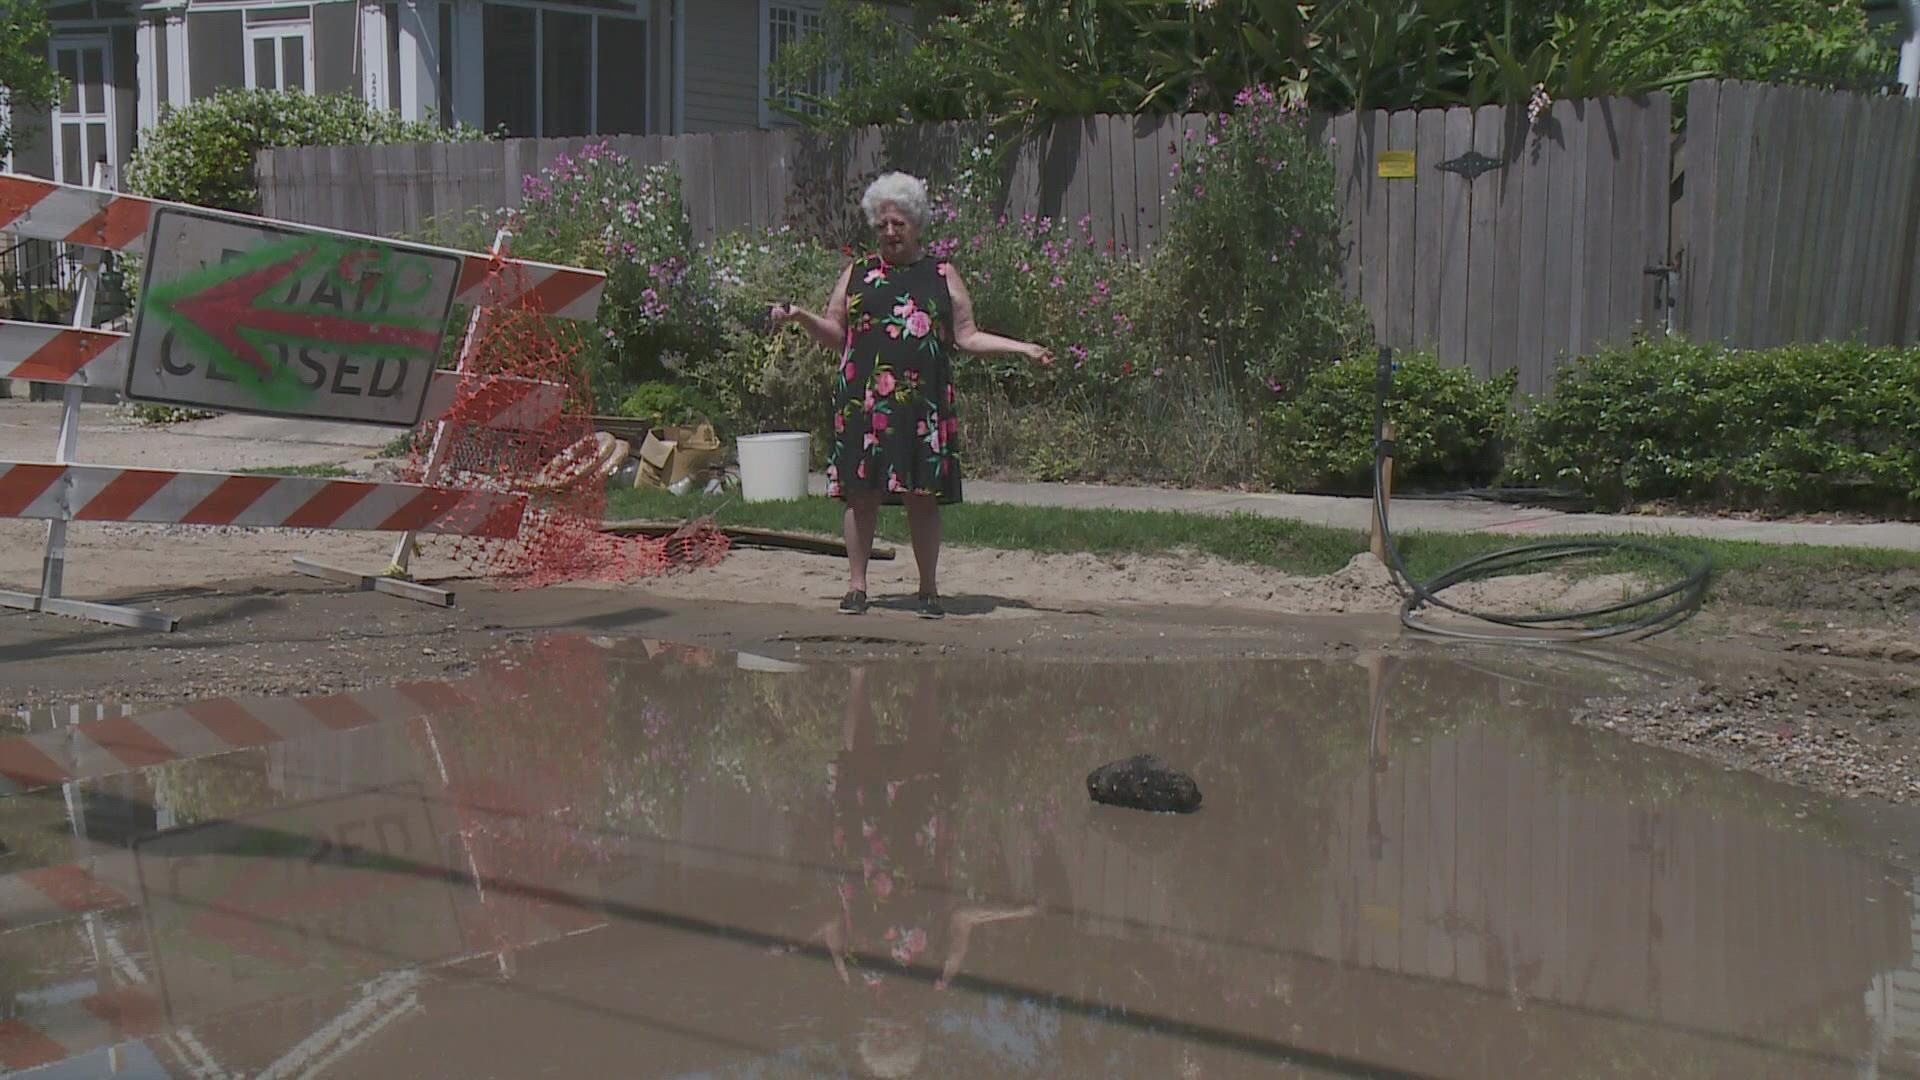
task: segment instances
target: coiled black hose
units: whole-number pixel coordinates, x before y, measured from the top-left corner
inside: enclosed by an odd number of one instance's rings
[[[1636,539],[1588,539],[1545,541],[1505,548],[1467,560],[1426,581],[1416,580],[1405,568],[1389,525],[1384,469],[1394,445],[1383,436],[1393,379],[1392,349],[1380,349],[1376,371],[1374,504],[1390,575],[1404,598],[1400,619],[1409,629],[1458,639],[1516,644],[1589,641],[1630,636],[1646,638],[1673,628],[1695,614],[1703,604],[1711,578],[1711,559]],[[1475,610],[1441,599],[1439,593],[1462,583],[1492,578],[1577,557],[1629,553],[1638,553],[1674,569],[1678,580],[1621,601],[1581,610],[1510,614]],[[1427,614],[1437,610],[1504,629],[1482,630],[1431,621]]]

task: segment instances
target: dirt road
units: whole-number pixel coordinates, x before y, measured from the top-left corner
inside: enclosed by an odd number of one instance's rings
[[[171,701],[217,695],[319,693],[467,671],[500,644],[557,629],[658,637],[775,656],[947,653],[1119,660],[1149,657],[1306,656],[1437,647],[1404,635],[1394,616],[1399,599],[1382,571],[1363,556],[1335,575],[1306,579],[1200,558],[1060,556],[950,548],[943,557],[943,583],[954,618],[929,625],[904,611],[913,586],[910,559],[875,566],[876,613],[855,621],[832,612],[845,581],[839,560],[800,554],[736,550],[718,567],[627,585],[513,591],[458,577],[467,567],[431,542],[415,570],[458,591],[457,607],[440,610],[290,574],[294,556],[372,571],[385,567],[392,541],[386,535],[74,524],[69,541],[68,595],[161,608],[181,619],[175,635],[140,634],[49,616],[0,611],[0,703],[13,709],[84,700]],[[1584,720],[1635,738],[1830,793],[1920,802],[1920,576],[1908,571],[1878,576],[1725,581],[1702,617],[1632,653],[1675,674],[1668,691],[1652,699],[1595,703]],[[170,430],[139,427],[89,409],[83,460],[221,469],[327,464],[366,471],[385,431],[229,417]],[[1494,609],[1574,605],[1620,587],[1620,582],[1538,576],[1476,585],[1460,599]],[[39,575],[44,524],[0,520],[0,587],[29,588]],[[0,401],[0,456],[42,460],[48,407]]]

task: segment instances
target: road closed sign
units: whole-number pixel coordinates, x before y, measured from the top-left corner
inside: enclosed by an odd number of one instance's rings
[[[240,412],[409,427],[419,423],[461,273],[462,257],[453,252],[162,204],[153,216],[134,331],[128,350],[126,396],[131,400]]]

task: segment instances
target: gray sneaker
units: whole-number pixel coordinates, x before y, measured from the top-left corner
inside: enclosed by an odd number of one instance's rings
[[[917,614],[924,619],[936,620],[944,618],[945,613],[944,608],[938,596],[931,594],[923,594],[918,597]]]
[[[844,614],[853,615],[863,615],[867,613],[869,606],[869,600],[866,592],[858,590],[850,590],[839,604],[839,611]]]

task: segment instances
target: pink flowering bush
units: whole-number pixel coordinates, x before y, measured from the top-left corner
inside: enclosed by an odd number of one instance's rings
[[[1341,292],[1342,263],[1332,161],[1312,130],[1306,108],[1263,85],[1240,92],[1233,111],[1219,116],[1181,148],[1166,201],[1167,226],[1153,254],[1151,305],[1140,314],[1158,344],[1171,355],[1210,362],[1256,395],[1290,397],[1308,373],[1354,351],[1366,335],[1366,319]]]
[[[522,257],[607,271],[609,280],[592,334],[598,381],[612,387],[662,377],[668,355],[708,352],[714,304],[705,277],[698,269],[679,176],[666,164],[637,169],[628,158],[596,142],[574,157],[563,155],[548,167],[522,181],[522,206],[504,214],[504,224],[514,232],[513,252]]]
[[[1021,356],[968,356],[959,360],[959,378],[972,389],[989,388],[1013,394],[1078,387],[1111,389],[1159,375],[1137,333],[1135,312],[1146,280],[1141,263],[1133,254],[1094,240],[1090,219],[1070,222],[1029,215],[1016,221],[995,212],[983,201],[952,190],[937,205],[929,231],[929,251],[935,257],[950,260],[959,269],[973,299],[977,324],[988,331],[1048,345],[1057,356],[1053,369],[1043,369]]]

